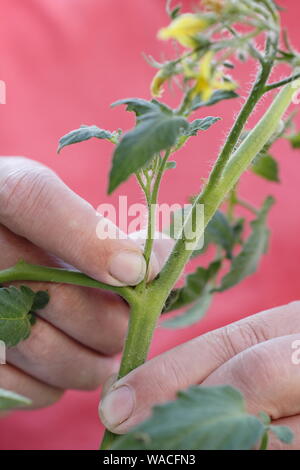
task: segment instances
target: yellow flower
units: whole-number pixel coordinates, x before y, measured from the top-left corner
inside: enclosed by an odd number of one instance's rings
[[[163,70],[159,70],[154,77],[151,83],[151,88],[150,86],[152,96],[157,97],[161,97],[163,91],[162,87],[163,85],[169,77]]]
[[[194,48],[197,44],[194,38],[197,34],[207,29],[213,22],[212,17],[201,15],[187,13],[179,16],[172,21],[169,26],[161,29],[158,33],[158,38],[164,40],[171,39],[176,39],[181,45],[185,47]]]
[[[199,72],[195,73],[190,71],[185,74],[186,78],[194,78],[196,81],[194,88],[191,91],[191,99],[200,94],[202,101],[208,101],[211,97],[215,90],[233,90],[237,87],[236,83],[225,81],[222,72],[217,70],[214,70],[212,66],[213,52],[209,50],[200,62],[199,67]]]
[[[209,10],[211,10],[219,14],[221,13],[224,7],[224,0],[202,0],[202,4]]]

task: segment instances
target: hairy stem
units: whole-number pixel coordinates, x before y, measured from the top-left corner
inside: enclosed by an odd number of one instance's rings
[[[160,276],[146,287],[143,297],[133,304],[131,318],[119,376],[122,377],[143,363],[146,359],[157,320],[162,310],[164,303],[193,252],[186,249],[187,240],[183,229],[182,237],[178,240],[174,249]],[[268,141],[277,128],[280,120],[291,102],[295,91],[291,85],[287,85],[278,95],[262,119],[235,152],[225,167],[221,178],[215,186],[207,185],[203,193],[198,196],[187,219],[186,224],[193,223],[193,218],[197,209],[197,204],[204,204],[205,210],[205,220],[204,227],[198,231],[198,237],[201,237],[206,226],[228,193],[234,188],[242,174]],[[109,448],[117,436],[106,432],[101,449]]]
[[[113,291],[117,293],[131,304],[135,296],[133,287],[117,287],[102,283],[80,272],[67,270],[58,268],[53,268],[30,264],[24,261],[19,261],[16,265],[7,269],[0,271],[0,283],[3,284],[15,281],[29,281],[53,283],[61,283],[77,285],[85,287],[99,288],[101,289]]]
[[[268,92],[272,90],[283,86],[293,82],[299,79],[300,79],[300,73],[298,73],[296,74],[291,76],[284,79],[280,81],[269,84],[265,86],[265,92]]]
[[[196,199],[192,209],[185,223],[185,226],[193,223],[195,216],[198,204],[203,204],[205,212],[205,221],[204,226],[198,233],[199,240],[203,233],[203,231],[214,214],[229,192],[235,185],[243,173],[268,141],[277,128],[280,120],[290,104],[296,90],[291,85],[287,85],[278,95],[264,116],[253,130],[234,153],[223,169],[222,175],[218,182],[213,185],[208,183],[203,192]],[[181,238],[177,242],[173,251],[158,280],[153,282],[152,289],[157,282],[159,289],[164,289],[166,296],[176,282],[192,253],[186,249],[186,244],[187,240],[183,229]]]

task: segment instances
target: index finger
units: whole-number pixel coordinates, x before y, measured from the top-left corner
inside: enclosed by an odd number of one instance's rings
[[[178,390],[187,388],[191,385],[200,384],[217,369],[238,354],[258,344],[275,338],[300,333],[300,302],[294,302],[288,305],[263,312],[194,339],[175,348],[155,358],[131,372],[111,386],[103,399],[100,409],[101,418],[109,429],[117,433],[127,432],[131,427],[144,420],[150,413],[152,405],[174,399]]]
[[[111,238],[101,239],[97,235],[97,227],[99,220],[99,215],[91,205],[72,191],[48,168],[37,162],[21,157],[0,157],[0,222],[17,234],[26,238],[38,246],[54,254],[94,278],[106,283],[117,286],[126,285],[136,285],[145,277],[146,265],[141,248],[133,241],[128,238],[116,239]]]

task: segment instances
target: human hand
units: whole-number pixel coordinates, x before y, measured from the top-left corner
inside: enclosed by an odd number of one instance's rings
[[[211,386],[227,384],[238,388],[245,396],[249,412],[256,414],[262,411],[266,412],[276,424],[289,426],[296,435],[292,445],[286,445],[271,437],[270,449],[300,449],[300,402],[299,398],[300,382],[300,366],[292,358],[300,354],[293,347],[300,338],[300,302],[294,302],[285,306],[263,312],[206,334],[181,345],[151,360],[112,385],[107,384],[99,415],[107,428],[116,433],[125,433],[148,417],[153,405],[174,399],[178,390],[197,384]]]
[[[13,157],[0,157],[0,240],[1,250],[0,269],[9,268],[21,258],[31,263],[65,268],[66,262],[100,281],[117,286],[138,284],[144,276],[146,268],[140,244],[129,239],[101,240],[95,235],[99,217],[94,208],[74,193],[47,167],[25,158]],[[94,389],[119,367],[115,356],[121,349],[127,328],[128,310],[126,303],[118,296],[110,292],[69,285],[21,282],[35,290],[49,290],[50,301],[46,308],[39,312],[36,323],[29,338],[7,352],[7,364],[0,366],[0,387],[20,393],[32,399],[34,407],[46,406],[56,401],[66,389]],[[157,275],[171,248],[170,239],[155,242],[150,272],[151,279]]]

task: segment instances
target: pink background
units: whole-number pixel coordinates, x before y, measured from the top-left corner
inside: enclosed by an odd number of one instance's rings
[[[5,155],[24,155],[45,163],[53,168],[72,189],[95,205],[109,200],[106,194],[107,174],[110,164],[111,147],[109,143],[90,142],[66,149],[60,158],[55,154],[59,136],[81,124],[96,124],[106,129],[130,128],[134,119],[122,109],[110,109],[109,104],[119,98],[135,96],[149,98],[149,83],[154,72],[142,58],[141,51],[160,59],[162,46],[155,38],[157,29],[168,22],[164,9],[165,0],[1,0],[0,55],[1,66],[0,79],[7,83],[7,105],[0,105],[0,154]],[[266,184],[258,178],[248,174],[243,180],[241,193],[259,205],[267,194],[274,194],[278,202],[269,219],[273,230],[271,249],[263,261],[259,272],[231,291],[217,297],[207,317],[198,325],[188,329],[176,331],[158,329],[152,353],[157,354],[177,344],[211,329],[267,308],[290,302],[300,297],[299,256],[299,189],[300,153],[291,151],[287,142],[276,144],[275,154],[281,164],[281,185]],[[102,430],[97,417],[98,391],[88,393],[69,391],[58,404],[50,408],[29,412],[18,412],[0,421],[0,449],[92,449],[97,447]],[[206,174],[243,100],[237,99],[197,113],[195,118],[210,114],[222,116],[223,120],[211,130],[190,142],[177,156],[178,167],[166,179],[161,192],[161,201],[185,203],[188,195],[196,193],[200,184],[200,178]],[[293,42],[299,47],[299,18],[300,8],[295,0],[281,0],[281,4],[289,9],[283,16],[285,25],[289,28]],[[243,86],[242,96],[249,88],[255,72],[253,64],[240,66],[237,79]],[[132,178],[110,200],[116,201],[118,194],[128,194],[130,202],[141,202],[141,197]],[[257,120],[267,104],[267,99],[259,108],[253,120]],[[174,104],[175,98],[166,93],[165,99]],[[185,7],[194,2],[184,1]]]

